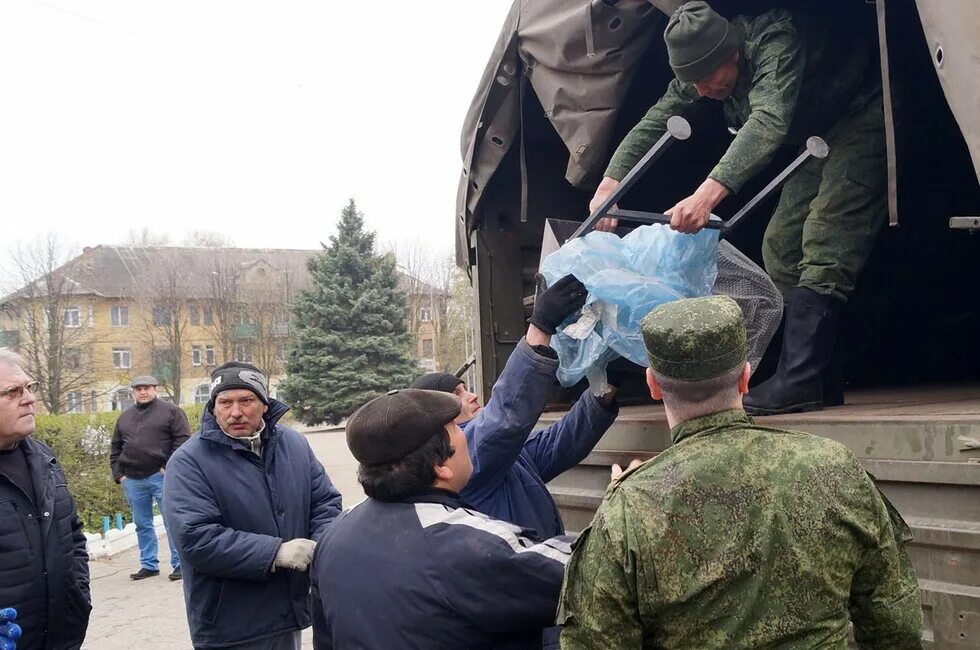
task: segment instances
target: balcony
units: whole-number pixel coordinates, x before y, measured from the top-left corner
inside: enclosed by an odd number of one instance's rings
[[[253,339],[258,338],[260,331],[259,324],[247,323],[245,324],[240,324],[235,326],[234,331],[234,335],[236,339]]]

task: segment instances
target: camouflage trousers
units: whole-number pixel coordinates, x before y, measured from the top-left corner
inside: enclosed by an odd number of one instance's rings
[[[828,157],[822,160],[811,159],[784,185],[779,201],[765,233],[762,250],[766,271],[784,296],[791,287],[800,286],[844,300],[853,292],[859,274],[870,254],[877,234],[887,217],[887,176],[882,99],[880,88],[873,88],[853,100],[849,111],[836,122],[825,137],[830,149]]]

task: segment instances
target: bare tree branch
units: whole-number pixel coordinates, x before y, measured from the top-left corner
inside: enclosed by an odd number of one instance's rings
[[[53,233],[30,244],[14,249],[9,256],[19,290],[7,296],[1,307],[8,326],[18,333],[17,347],[28,362],[28,372],[41,383],[41,401],[49,412],[57,414],[66,410],[70,396],[75,397],[71,407],[80,408],[83,398],[82,391],[91,387],[98,376],[99,364],[91,352],[96,341],[91,300],[92,291],[85,284],[85,268],[69,262],[75,257],[74,248],[64,243]]]
[[[182,241],[182,245],[188,247],[219,248],[227,248],[233,246],[232,238],[226,234],[215,231],[205,230],[195,230],[188,233]]]
[[[238,264],[233,262],[228,255],[211,255],[208,267],[208,298],[206,307],[211,315],[210,326],[205,323],[217,342],[220,355],[219,364],[232,360],[236,341],[235,330],[240,313],[241,291],[239,269]]]
[[[146,257],[141,272],[143,279],[140,286],[144,303],[153,307],[144,318],[144,338],[152,350],[152,370],[157,379],[172,397],[175,404],[180,404],[183,355],[189,323],[188,297],[192,295],[190,265],[181,259],[180,249],[158,251],[151,257]]]
[[[130,230],[122,245],[133,247],[168,246],[171,243],[169,234],[155,232],[146,227],[139,230]]]

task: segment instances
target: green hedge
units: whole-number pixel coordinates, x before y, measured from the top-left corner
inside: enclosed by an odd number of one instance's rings
[[[51,447],[66,473],[70,490],[75,500],[79,515],[87,532],[102,532],[102,516],[113,516],[117,512],[124,513],[125,521],[131,521],[131,513],[121,487],[114,482],[109,465],[110,442],[120,411],[95,414],[37,415],[37,426],[34,436]],[[192,431],[197,431],[204,405],[182,406],[188,417]]]

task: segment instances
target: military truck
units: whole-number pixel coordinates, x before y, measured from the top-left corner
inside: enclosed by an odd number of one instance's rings
[[[760,419],[776,426],[806,430],[841,441],[857,454],[904,516],[916,535],[910,550],[920,581],[927,648],[980,648],[980,345],[980,260],[980,196],[980,4],[973,0],[710,0],[713,7],[726,16],[757,13],[777,5],[830,22],[838,37],[853,39],[877,53],[884,92],[888,162],[889,222],[848,306],[839,341],[848,404],[815,413]],[[456,210],[457,262],[470,273],[478,316],[478,389],[485,398],[526,326],[547,219],[582,221],[588,216],[588,202],[612,152],[626,132],[659,97],[671,77],[661,36],[668,16],[681,0],[516,0],[505,22],[465,120],[462,141],[463,166]],[[650,457],[670,444],[663,411],[646,396],[639,371],[621,389],[623,408],[617,422],[586,461],[550,484],[570,531],[583,529],[600,501],[612,463]],[[693,136],[668,151],[619,204],[624,208],[661,211],[692,191],[731,141],[717,103],[709,102],[690,118]],[[770,197],[729,240],[760,265],[760,236],[775,203]],[[788,150],[750,185],[718,206],[723,218],[734,213],[799,152]],[[557,419],[583,386],[557,392],[545,421]],[[764,379],[772,360],[766,359],[755,376]]]

